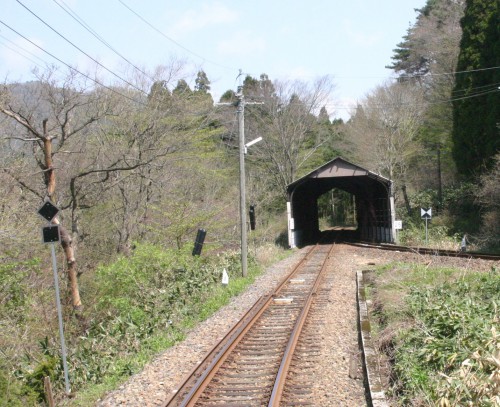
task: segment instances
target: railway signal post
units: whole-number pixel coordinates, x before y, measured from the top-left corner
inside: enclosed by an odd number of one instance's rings
[[[428,241],[428,220],[432,218],[432,208],[427,209],[421,208],[421,218],[424,219],[425,219],[425,242],[427,245]]]
[[[49,201],[46,201],[38,211],[38,214],[49,222],[48,226],[42,228],[42,233],[43,243],[50,244],[51,248],[54,281],[56,297],[56,303],[58,318],[61,346],[61,350],[65,383],[65,390],[67,394],[70,394],[69,376],[66,355],[66,349],[63,325],[58,276],[55,249],[55,243],[60,240],[60,236],[59,225],[52,222],[59,212],[59,209]]]

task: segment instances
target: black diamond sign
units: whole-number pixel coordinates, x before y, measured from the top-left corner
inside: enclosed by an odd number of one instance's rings
[[[39,214],[45,219],[50,222],[52,221],[59,211],[59,209],[49,201],[46,201],[38,211]]]
[[[52,226],[43,227],[42,229],[43,241],[45,243],[52,243],[57,242],[61,239],[59,239],[60,234],[59,229],[59,225],[50,225]]]

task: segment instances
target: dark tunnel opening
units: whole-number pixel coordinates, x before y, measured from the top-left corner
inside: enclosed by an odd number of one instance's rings
[[[288,186],[288,219],[289,243],[292,247],[315,243],[323,239],[341,238],[380,242],[393,242],[393,217],[392,182],[388,179],[348,162],[341,158],[336,158],[328,163]]]

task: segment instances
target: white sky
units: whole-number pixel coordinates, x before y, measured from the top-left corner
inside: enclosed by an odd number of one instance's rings
[[[320,76],[331,75],[336,86],[328,111],[332,117],[348,118],[348,109],[376,86],[385,82],[392,72],[384,67],[391,63],[393,51],[417,16],[414,8],[422,8],[427,0],[254,0],[250,1],[224,0],[1,0],[0,27],[0,80],[23,81],[33,79],[30,70],[37,63],[61,64],[5,26],[6,24],[61,60],[84,70],[93,64],[86,56],[65,41],[23,7],[21,3],[76,45],[108,68],[124,76],[126,62],[101,43],[66,13],[58,4],[71,10],[117,51],[137,66],[152,69],[161,64],[168,64],[172,57],[187,59],[192,65],[189,75],[202,68],[212,82],[212,93],[216,102],[227,89],[237,90],[239,69],[257,78],[265,72],[271,80],[297,79],[311,81]],[[127,6],[162,33],[157,32],[126,7]]]

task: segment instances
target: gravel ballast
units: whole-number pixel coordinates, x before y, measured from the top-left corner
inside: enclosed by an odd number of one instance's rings
[[[338,244],[334,249],[333,255],[328,264],[328,277],[329,293],[323,320],[323,325],[319,328],[318,337],[321,341],[321,356],[317,367],[314,372],[314,396],[318,406],[367,406],[366,402],[358,346],[356,290],[356,272],[371,267],[394,260],[430,263],[440,265],[484,268],[491,267],[488,262],[478,260],[466,264],[458,259],[370,249]],[[183,342],[176,345],[159,355],[139,373],[133,376],[117,389],[107,394],[96,405],[100,407],[122,406],[160,406],[167,400],[178,385],[205,355],[248,310],[259,298],[272,290],[290,271],[291,267],[298,263],[309,248],[305,248],[296,251],[289,257],[266,270],[245,292],[232,299],[228,305],[222,308],[208,319],[194,328]]]

